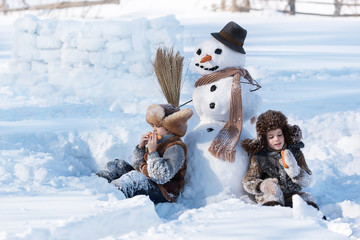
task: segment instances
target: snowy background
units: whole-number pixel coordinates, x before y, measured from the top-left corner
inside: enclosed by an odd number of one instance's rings
[[[360,239],[360,43],[360,18],[334,18],[284,15],[270,11],[246,13],[213,12],[209,10],[210,1],[121,1],[120,5],[100,6],[87,9],[86,18],[80,18],[84,10],[76,9],[63,11],[23,12],[0,17],[0,239]],[[314,177],[312,185],[305,189],[316,197],[321,210],[330,219],[326,222],[298,199],[294,198],[294,208],[260,207],[252,203],[245,197],[219,197],[218,201],[196,208],[186,201],[154,205],[145,195],[127,199],[104,179],[100,179],[93,174],[111,159],[120,158],[128,160],[142,133],[149,130],[144,114],[148,105],[165,101],[160,92],[150,62],[157,47],[162,44],[173,46],[185,56],[186,79],[182,90],[181,103],[191,99],[194,83],[199,76],[192,67],[191,59],[198,44],[209,37],[211,32],[219,32],[228,21],[235,21],[249,32],[244,46],[247,53],[246,69],[263,85],[258,92],[263,101],[259,113],[269,109],[282,110],[289,118],[289,122],[302,127],[305,146],[304,153]],[[189,132],[196,124],[198,119],[195,115],[189,123]]]

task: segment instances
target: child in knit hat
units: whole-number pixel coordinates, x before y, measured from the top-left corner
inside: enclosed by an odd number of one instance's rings
[[[296,125],[292,126],[288,124],[286,116],[279,111],[269,110],[259,116],[256,124],[257,138],[253,139],[246,139],[242,141],[242,146],[251,156],[251,160],[249,168],[243,180],[243,186],[246,192],[255,196],[256,203],[266,206],[270,206],[279,205],[292,207],[292,196],[296,194],[300,196],[307,204],[319,209],[313,196],[308,193],[301,191],[303,187],[307,187],[310,183],[312,173],[308,167],[301,149],[305,146],[301,140],[302,136],[300,128]]]
[[[146,120],[153,129],[153,132],[148,132],[142,135],[139,143],[134,150],[131,159],[132,163],[130,164],[123,160],[116,159],[107,163],[106,169],[98,171],[97,175],[107,179],[109,183],[114,184],[118,189],[122,191],[128,199],[137,195],[148,195],[151,200],[155,203],[166,202],[175,202],[183,188],[185,183],[186,163],[187,147],[180,138],[185,135],[187,128],[187,122],[193,114],[191,109],[180,109],[172,104],[153,104],[148,107],[146,114]]]

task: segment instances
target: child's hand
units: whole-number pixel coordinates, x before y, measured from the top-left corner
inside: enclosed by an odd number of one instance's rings
[[[295,158],[289,149],[285,149],[283,153],[283,159],[280,159],[280,164],[284,166],[286,171],[290,178],[293,178],[299,175],[300,171],[300,167],[299,167]],[[283,163],[284,160],[285,165],[286,165],[289,167],[285,167]]]
[[[149,135],[152,133],[150,132],[147,133],[141,136],[141,139],[138,147],[141,148],[143,148],[147,145],[145,144],[148,144],[149,139]]]
[[[147,146],[149,153],[156,151],[157,147],[157,142],[158,140],[157,135],[159,134],[153,133],[149,138],[147,145]]]

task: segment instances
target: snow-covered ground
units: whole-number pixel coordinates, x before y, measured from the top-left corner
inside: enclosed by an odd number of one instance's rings
[[[302,127],[305,146],[304,153],[314,177],[312,185],[305,189],[315,196],[322,211],[330,220],[323,221],[318,213],[298,199],[294,198],[294,208],[262,207],[252,204],[247,197],[223,198],[199,208],[192,207],[190,202],[168,203],[155,205],[144,195],[127,200],[117,189],[93,174],[109,160],[119,158],[128,160],[133,148],[138,142],[141,134],[150,129],[144,119],[144,111],[149,104],[164,101],[156,84],[154,76],[145,76],[152,66],[139,67],[119,68],[117,72],[103,67],[92,70],[81,66],[63,69],[65,65],[58,65],[58,72],[45,72],[43,67],[19,69],[18,48],[29,54],[31,41],[24,39],[21,45],[17,34],[22,28],[12,23],[27,13],[9,14],[0,18],[0,239],[291,239],[360,239],[360,60],[360,18],[338,18],[287,16],[272,12],[234,13],[210,12],[202,6],[216,1],[128,1],[116,6],[105,6],[87,9],[87,17],[98,17],[92,20],[72,18],[83,14],[84,9],[33,13],[39,22],[56,17],[61,21],[83,22],[75,30],[92,29],[95,33],[105,31],[98,22],[154,22],[164,26],[164,19],[176,19],[182,27],[176,30],[166,29],[170,36],[177,34],[188,71],[180,102],[190,100],[194,84],[198,76],[192,68],[191,59],[196,46],[213,32],[217,32],[229,21],[235,21],[249,31],[245,44],[247,54],[247,70],[263,85],[259,93],[263,101],[259,113],[269,109],[282,110],[289,118],[289,122]],[[195,115],[189,123],[189,132],[199,119]],[[140,37],[142,31],[132,29]],[[25,64],[35,59],[21,60]],[[254,132],[253,126],[246,126]]]

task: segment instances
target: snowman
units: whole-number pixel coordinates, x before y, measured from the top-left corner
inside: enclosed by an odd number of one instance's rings
[[[196,81],[193,96],[193,105],[200,120],[198,124],[192,131],[188,131],[185,141],[188,147],[188,168],[187,183],[183,192],[182,198],[193,203],[193,205],[198,206],[232,197],[239,197],[245,194],[242,187],[242,180],[248,168],[249,156],[242,148],[240,143],[242,139],[251,137],[249,133],[243,126],[247,121],[255,118],[260,99],[255,92],[260,86],[250,75],[247,70],[243,68],[245,64],[245,52],[243,45],[247,31],[234,22],[230,22],[218,33],[212,33],[209,39],[200,44],[194,54],[195,69],[202,77]]]

